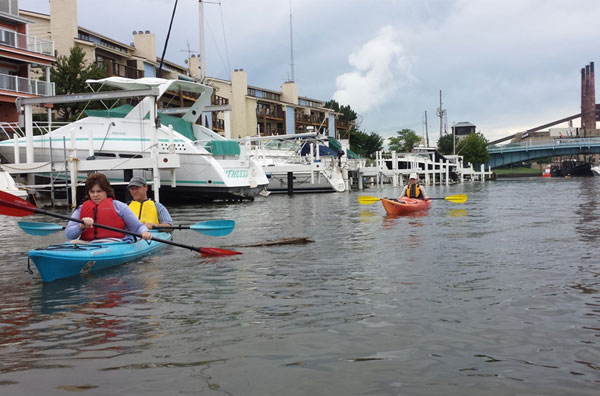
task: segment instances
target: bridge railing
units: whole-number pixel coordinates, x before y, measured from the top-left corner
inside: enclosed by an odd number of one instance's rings
[[[581,147],[600,146],[600,137],[593,137],[591,138],[572,138],[554,139],[534,141],[529,140],[520,142],[511,143],[504,145],[500,145],[488,146],[488,152],[491,154],[496,154],[506,152],[541,149],[564,147]]]

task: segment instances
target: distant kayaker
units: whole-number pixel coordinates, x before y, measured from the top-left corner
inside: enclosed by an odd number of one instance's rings
[[[148,186],[146,181],[143,177],[135,176],[130,181],[128,185],[128,189],[133,199],[128,205],[141,222],[145,224],[148,229],[151,229],[156,226],[167,227],[172,226],[173,221],[166,207],[158,202],[155,202],[147,197]]]
[[[139,221],[136,216],[126,204],[115,199],[114,191],[105,175],[101,173],[95,173],[88,177],[85,184],[85,194],[88,199],[74,211],[71,217],[83,220],[83,224],[73,221],[69,222],[65,229],[65,234],[68,240],[80,238],[87,241],[106,238],[116,238],[126,240],[133,240],[132,236],[103,228],[93,227],[94,223],[100,224],[141,234],[143,239],[148,240],[152,239],[152,235],[146,226]]]
[[[418,177],[416,173],[411,173],[409,176],[409,184],[405,186],[399,198],[404,197],[427,200],[429,199],[426,192],[424,188],[418,184]]]

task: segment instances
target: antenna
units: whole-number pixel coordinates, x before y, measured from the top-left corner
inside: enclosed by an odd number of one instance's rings
[[[206,59],[204,37],[204,11],[203,0],[199,0],[199,34],[200,54],[199,52],[201,70],[200,75],[201,77],[199,82],[204,83],[206,78]]]
[[[429,147],[429,143],[428,128],[427,111],[425,111],[424,114],[424,121],[425,129],[426,143],[426,147]]]
[[[292,19],[292,0],[290,0],[290,40],[291,60],[291,82],[295,81],[294,64],[293,44],[293,40]]]

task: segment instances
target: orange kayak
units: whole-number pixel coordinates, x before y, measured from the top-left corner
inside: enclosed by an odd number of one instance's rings
[[[403,197],[398,200],[380,198],[386,212],[390,215],[403,215],[428,210],[431,204],[431,201]]]

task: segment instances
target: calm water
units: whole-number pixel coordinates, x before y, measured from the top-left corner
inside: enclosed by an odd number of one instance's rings
[[[427,216],[387,218],[380,204],[359,205],[358,195],[394,196],[400,189],[369,189],[362,193],[273,196],[250,203],[171,208],[175,222],[183,224],[210,219],[232,218],[237,222],[234,232],[226,237],[210,237],[190,231],[176,231],[176,241],[197,246],[223,246],[289,237],[310,237],[316,241],[311,245],[238,248],[244,255],[207,260],[185,249],[167,247],[159,255],[88,277],[43,284],[37,274],[25,274],[27,249],[64,241],[61,234],[33,238],[16,229],[16,218],[0,216],[0,395],[110,394],[145,395],[190,394],[229,395],[598,395],[600,372],[600,178],[542,180],[541,178],[429,187],[431,197],[467,192],[469,199],[465,205],[436,200]],[[41,216],[30,216],[29,221],[53,221]]]

